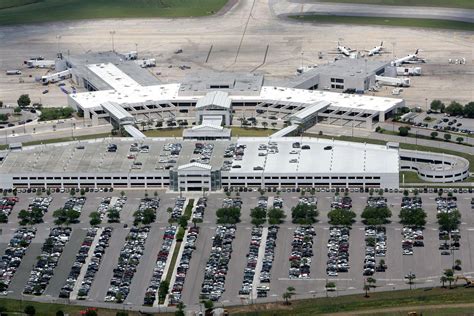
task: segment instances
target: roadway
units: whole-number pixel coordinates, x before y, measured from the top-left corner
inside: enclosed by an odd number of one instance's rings
[[[308,0],[273,0],[273,7],[276,15],[280,16],[313,14],[320,15],[358,16],[365,17],[394,17],[407,18],[434,19],[458,21],[474,23],[474,10],[470,9],[447,8],[435,7],[378,5],[364,4],[338,3],[330,3]]]

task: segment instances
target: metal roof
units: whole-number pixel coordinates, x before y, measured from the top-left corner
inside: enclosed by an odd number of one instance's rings
[[[132,125],[124,125],[124,127],[125,131],[131,135],[134,139],[142,139],[146,138],[146,135],[145,135],[140,131]]]
[[[220,91],[215,91],[207,93],[204,97],[203,97],[197,101],[196,108],[201,108],[214,105],[220,107],[228,109],[232,108],[231,107],[231,100],[229,97],[228,93]]]
[[[121,106],[119,104],[112,102],[106,102],[102,104],[103,109],[106,111],[115,119],[120,121],[126,119],[134,120],[134,117]]]
[[[290,120],[292,118],[300,120],[303,120],[312,115],[320,111],[331,104],[330,102],[326,101],[319,101],[310,106],[303,109],[295,113],[290,116]]]

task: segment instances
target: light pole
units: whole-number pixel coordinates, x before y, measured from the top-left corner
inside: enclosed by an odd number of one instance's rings
[[[112,42],[112,51],[115,52],[114,41],[114,36],[116,32],[113,30],[114,31],[110,31],[111,38]]]
[[[60,35],[56,35],[57,41],[57,53],[60,53],[60,41],[62,36]]]

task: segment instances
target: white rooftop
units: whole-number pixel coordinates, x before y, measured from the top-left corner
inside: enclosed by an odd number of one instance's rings
[[[175,101],[203,103],[217,103],[222,106],[230,106],[230,101],[242,101],[284,103],[296,103],[309,106],[321,101],[329,102],[330,106],[365,111],[378,111],[383,112],[388,111],[400,104],[404,100],[400,99],[340,93],[324,91],[299,89],[271,86],[262,86],[259,95],[252,95],[242,91],[242,95],[227,95],[227,93],[218,91],[209,93],[204,98],[199,95],[179,95],[180,83],[149,86],[141,86],[113,64],[88,65],[90,70],[103,79],[114,89],[72,94],[68,96],[84,109],[99,108],[101,104],[108,101],[123,104],[133,104],[151,102],[170,102]]]
[[[354,173],[398,173],[398,151],[393,149],[387,149],[386,146],[359,143],[355,143],[313,138],[247,138],[239,139],[238,143],[246,145],[243,160],[234,160],[232,165],[240,165],[240,168],[231,168],[231,173],[263,173],[267,174],[290,173],[306,174],[323,173],[339,174],[344,175]],[[259,150],[259,145],[265,143],[268,147],[269,142],[276,142],[279,153],[271,153],[267,150]],[[297,140],[303,145],[309,145],[309,149],[298,149],[291,147]],[[262,167],[263,171],[254,170],[254,167]]]

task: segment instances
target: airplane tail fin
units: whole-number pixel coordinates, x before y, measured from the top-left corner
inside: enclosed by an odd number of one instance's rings
[[[417,55],[419,51],[419,49],[417,49],[415,53],[415,55]]]
[[[380,46],[382,47],[383,46],[383,42],[382,40]]]

